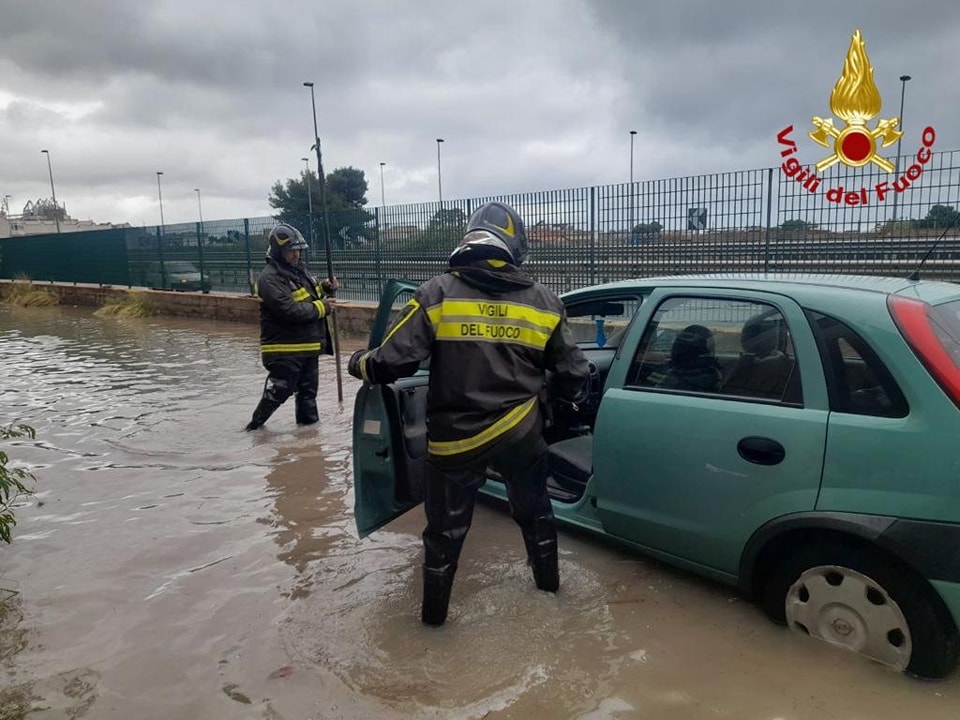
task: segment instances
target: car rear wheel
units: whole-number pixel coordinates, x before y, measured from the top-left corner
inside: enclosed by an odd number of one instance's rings
[[[763,609],[773,620],[827,642],[859,653],[888,667],[930,679],[944,678],[956,666],[960,647],[956,627],[950,615],[926,580],[899,562],[870,550],[835,544],[820,544],[806,547],[775,567],[766,578],[760,598]]]

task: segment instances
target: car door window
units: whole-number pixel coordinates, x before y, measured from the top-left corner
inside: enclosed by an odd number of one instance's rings
[[[887,417],[904,417],[910,412],[906,399],[889,370],[862,336],[845,324],[831,317],[810,310],[808,314],[814,331],[825,372],[831,411]]]
[[[665,301],[658,307],[645,331],[631,365],[627,384],[634,387],[664,391],[704,393],[731,398],[794,404],[802,404],[802,392],[792,336],[783,314],[772,305],[755,301],[706,297],[674,297]]]
[[[602,348],[617,348],[641,303],[641,298],[636,296],[616,297],[611,296],[575,302],[566,305],[567,324],[575,341],[579,343],[592,344]]]

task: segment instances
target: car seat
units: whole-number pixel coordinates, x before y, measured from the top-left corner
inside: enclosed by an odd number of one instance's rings
[[[713,333],[702,325],[695,324],[686,327],[678,334],[671,347],[670,360],[667,371],[658,385],[659,388],[699,392],[716,392],[722,378],[715,355]]]
[[[747,319],[741,331],[741,353],[737,361],[723,382],[722,390],[725,394],[778,400],[782,399],[785,389],[794,369],[794,361],[778,348],[780,336],[780,315],[773,316],[769,312]]]

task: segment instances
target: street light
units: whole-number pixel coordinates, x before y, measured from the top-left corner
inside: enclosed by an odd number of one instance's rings
[[[313,147],[316,151],[318,170],[318,177],[321,200],[321,207],[324,218],[325,250],[328,278],[332,283],[334,276],[332,263],[331,244],[331,236],[329,222],[329,213],[327,203],[325,187],[326,183],[323,168],[321,147],[318,129],[314,90],[314,82],[307,81],[302,84],[310,89],[315,141]],[[335,311],[331,316],[332,324],[333,346],[337,385],[338,401],[342,403],[343,399],[342,380],[342,373],[340,363],[340,353],[337,315]]]
[[[309,166],[309,157],[304,157],[300,159],[305,163],[306,173],[306,186],[308,198],[308,218],[310,231],[311,243],[315,242],[315,237],[313,221],[312,196],[312,190]]]
[[[439,202],[442,210],[443,199],[442,194],[441,162],[441,154],[440,147],[444,140],[443,138],[436,138],[437,148],[438,181]]]
[[[902,133],[905,89],[906,82],[910,80],[912,76],[906,75],[900,75],[901,87],[901,97],[899,122]],[[897,143],[897,154],[895,166],[895,180],[899,180],[899,172],[901,148],[902,134],[901,135]],[[897,220],[897,213],[898,197],[899,193],[894,192],[893,220]]]
[[[385,209],[384,179],[384,168],[386,164],[385,162],[379,162],[380,170],[381,197],[381,204]]]
[[[46,155],[47,159],[49,176],[54,207],[54,216],[56,224],[57,233],[60,233],[59,212],[55,191],[52,172],[52,168],[49,151],[44,149],[40,152]]]
[[[198,209],[200,225],[200,230],[202,236],[204,233],[204,225],[202,213],[201,193],[199,188],[194,188],[194,192],[196,192],[198,201]]]
[[[162,202],[162,194],[161,189],[160,176],[164,174],[162,171],[156,171],[158,191],[159,206],[161,223],[161,235],[164,235],[164,222]]]

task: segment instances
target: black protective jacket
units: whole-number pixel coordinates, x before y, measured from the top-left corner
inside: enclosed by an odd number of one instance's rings
[[[431,357],[427,413],[429,454],[455,461],[471,462],[503,442],[528,432],[539,419],[539,395],[544,388],[547,370],[553,373],[551,391],[572,402],[581,398],[589,372],[587,359],[573,341],[566,324],[564,306],[555,293],[508,264],[496,269],[482,260],[468,266],[455,268],[426,282],[416,292],[386,336],[380,347],[361,354],[353,364],[358,375],[370,383],[389,383],[416,372],[422,360]]]
[[[329,331],[327,325],[328,307],[323,301],[324,294],[318,282],[302,265],[292,266],[282,261],[267,257],[267,264],[261,273],[256,286],[256,292],[260,300],[260,348],[263,361],[283,357],[317,357],[321,352],[332,353]]]

